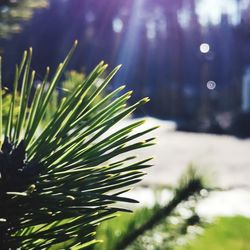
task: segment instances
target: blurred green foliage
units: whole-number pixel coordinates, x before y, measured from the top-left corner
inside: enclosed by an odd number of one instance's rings
[[[226,217],[221,217],[217,218],[211,223],[206,225],[205,230],[198,225],[194,226],[189,226],[187,234],[180,234],[176,238],[179,229],[183,228],[178,221],[179,220],[178,216],[173,216],[169,221],[165,221],[150,234],[144,236],[127,249],[136,250],[152,249],[153,250],[165,250],[169,249],[180,250],[250,250],[250,219],[242,216]],[[99,227],[97,237],[105,242],[95,246],[95,250],[114,249],[115,244],[118,242],[120,237],[122,237],[130,230],[144,222],[147,217],[151,215],[156,208],[151,209],[149,208],[142,208],[131,214],[124,214],[110,221],[105,222]]]
[[[67,71],[65,74],[65,79],[62,83],[63,96],[65,96],[69,93],[73,92],[76,87],[77,86],[83,82],[86,78],[85,74],[81,72],[78,72],[74,70],[70,70],[72,71]]]
[[[11,101],[12,96],[8,89],[3,89],[3,101],[2,105],[3,113],[3,121],[7,120],[9,107],[10,107]],[[18,112],[17,104],[20,102],[20,94],[18,93],[16,97],[15,104],[16,104],[14,112],[14,118],[13,116],[14,121],[16,121]]]
[[[15,33],[20,32],[21,28],[21,22],[29,20],[32,16],[35,9],[47,7],[49,1],[45,0],[8,0],[6,1],[1,1],[0,4],[0,37],[4,38],[8,38],[12,33]]]
[[[63,97],[66,96],[74,91],[77,85],[78,86],[86,79],[86,75],[82,72],[74,71],[76,70],[72,70],[65,73],[65,79],[62,83]],[[92,86],[91,85],[89,91],[86,95],[86,97],[90,97],[91,94],[95,92],[103,81],[103,79],[99,78],[98,80],[94,82]],[[98,94],[97,98],[94,101],[91,105],[91,107],[97,104],[105,95],[105,91],[103,92]]]
[[[232,217],[222,217],[218,218],[205,230],[203,234],[191,241],[187,244],[182,247],[176,248],[179,250],[201,250],[199,249],[206,250],[250,250],[250,219],[242,216],[236,216]]]
[[[203,223],[195,212],[194,207],[195,203],[193,199],[178,207],[176,211],[169,216],[162,220],[160,224],[156,226],[153,230],[146,232],[135,241],[128,247],[125,249],[132,250],[143,250],[147,249],[162,250],[167,250],[174,249],[177,245],[187,241],[195,235],[201,232],[202,230]],[[123,237],[124,237],[130,232],[139,227],[153,215],[158,212],[161,206],[158,204],[151,208],[144,207],[135,211],[133,214],[122,214],[116,218],[102,223],[98,229],[97,235],[97,239],[103,241],[103,243],[95,245],[95,250],[104,250],[102,249],[118,250],[117,245]],[[183,215],[184,213],[188,216]]]

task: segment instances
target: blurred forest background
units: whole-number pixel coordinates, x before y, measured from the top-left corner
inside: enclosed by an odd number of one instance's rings
[[[178,129],[190,131],[234,134],[242,137],[250,135],[250,0],[244,0],[101,0],[35,0],[1,0],[0,5],[0,52],[4,59],[4,84],[11,89],[14,69],[12,66],[21,55],[23,50],[30,46],[34,48],[35,53],[32,67],[43,76],[47,65],[55,68],[58,61],[63,58],[75,39],[79,39],[79,47],[69,67],[80,72],[88,73],[100,60],[104,60],[112,66],[123,63],[123,69],[113,83],[114,87],[125,83],[129,89],[134,89],[136,99],[150,95],[151,103],[136,115],[148,115],[176,121]]]

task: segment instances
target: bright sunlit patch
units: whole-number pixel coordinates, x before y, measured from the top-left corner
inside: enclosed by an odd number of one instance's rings
[[[114,18],[112,24],[114,32],[119,33],[122,31],[123,27],[123,21],[119,18]]]
[[[118,75],[120,76],[115,79],[116,82],[124,82],[124,81],[128,82],[129,80],[129,76],[128,72],[134,72],[133,71],[135,67],[137,55],[138,51],[139,51],[138,46],[140,46],[139,42],[140,38],[140,33],[141,17],[143,14],[145,0],[136,0],[136,1],[132,1],[131,11],[130,12],[128,20],[126,20],[126,29],[124,29],[124,35],[122,40],[121,40],[119,52],[117,56],[117,60],[116,63],[118,64],[122,63],[126,69],[128,71],[125,73],[121,73]],[[117,21],[112,24],[115,26],[119,26],[119,20],[117,23]]]
[[[237,1],[235,0],[201,0],[197,1],[196,11],[199,17],[199,20],[202,25],[206,25],[209,23],[216,25],[220,23],[222,13],[223,14],[227,14],[231,23],[236,24],[239,20],[238,10],[237,5]]]
[[[187,28],[189,27],[190,17],[190,11],[187,9],[184,8],[177,13],[178,20],[182,28]]]
[[[200,46],[200,52],[205,54],[209,52],[210,51],[210,47],[208,43],[202,43]]]
[[[216,83],[213,81],[208,81],[207,84],[207,88],[210,90],[214,90],[216,87]]]
[[[147,33],[147,38],[150,40],[155,38],[156,36],[156,25],[155,21],[151,20],[146,23]]]

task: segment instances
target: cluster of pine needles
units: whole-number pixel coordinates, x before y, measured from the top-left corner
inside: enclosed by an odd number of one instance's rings
[[[48,109],[50,100],[77,45],[76,41],[73,47],[65,59],[58,67],[52,76],[48,67],[43,81],[39,84],[35,84],[36,74],[31,68],[32,49],[24,52],[21,62],[16,67],[7,119],[3,120],[2,107],[2,80],[0,80],[0,134],[1,138],[0,153],[0,243],[1,249],[52,249],[63,244],[66,249],[83,249],[96,242],[95,235],[97,225],[104,220],[113,217],[116,212],[126,210],[117,206],[116,202],[137,202],[134,200],[123,197],[123,193],[129,190],[130,186],[141,180],[144,174],[141,169],[149,167],[148,159],[139,161],[126,153],[154,144],[154,137],[146,140],[137,139],[156,128],[152,128],[138,132],[133,131],[144,122],[137,121],[123,127],[115,125],[124,118],[128,116],[141,105],[145,104],[149,99],[145,98],[130,106],[126,105],[133,92],[124,92],[124,85],[118,88],[108,94],[95,105],[91,105],[117,72],[120,66],[112,70],[102,81],[93,93],[89,93],[90,87],[106,73],[107,65],[101,62],[77,88],[66,97],[61,100],[55,112],[49,121],[44,122],[44,117]],[[114,126],[118,129],[114,133],[105,133]]]

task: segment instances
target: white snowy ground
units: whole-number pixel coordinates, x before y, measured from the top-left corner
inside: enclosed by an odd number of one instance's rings
[[[243,140],[230,136],[222,136],[181,132],[175,131],[175,123],[164,121],[149,117],[146,117],[147,121],[144,127],[147,128],[160,124],[160,128],[150,134],[156,137],[157,144],[149,148],[137,151],[138,155],[143,158],[151,156],[155,156],[153,162],[154,167],[147,169],[147,175],[141,184],[148,186],[161,185],[175,185],[180,176],[190,164],[193,164],[202,174],[206,176],[212,185],[220,188],[231,189],[223,192],[213,192],[204,200],[199,204],[198,209],[200,213],[208,216],[240,214],[250,216],[250,139]],[[139,199],[143,204],[153,203],[153,195],[150,189],[143,189],[137,188],[128,195]],[[123,121],[124,125],[132,121]]]

